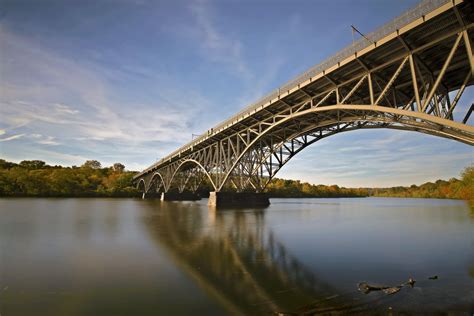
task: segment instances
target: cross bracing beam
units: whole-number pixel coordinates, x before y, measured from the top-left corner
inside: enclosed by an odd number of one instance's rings
[[[463,100],[464,91],[474,83],[472,72],[472,39],[474,32],[473,4],[465,1],[439,1],[439,5],[382,37],[332,65],[328,64],[320,73],[314,72],[304,80],[297,80],[294,85],[287,85],[271,98],[241,112],[225,122],[211,129],[202,136],[145,170],[134,178],[137,185],[144,186],[142,179],[147,179],[145,187],[150,188],[151,175],[157,172],[161,175],[159,187],[166,191],[172,188],[180,190],[189,189],[197,175],[204,175],[218,192],[228,185],[232,185],[239,190],[250,188],[259,191],[264,189],[267,182],[290,158],[320,137],[362,128],[390,128],[416,131],[453,139],[469,144],[474,144],[474,132],[468,123],[469,115],[455,110]],[[461,12],[463,23],[459,23],[456,17]],[[456,94],[452,102],[448,93]],[[197,162],[191,164],[185,161]]]
[[[474,128],[470,127],[467,132],[457,129],[464,124],[452,122],[446,126],[442,123],[443,119],[422,113],[416,113],[399,109],[392,109],[385,107],[366,105],[349,105],[347,106],[339,105],[316,109],[312,109],[298,113],[299,116],[305,116],[320,110],[326,111],[339,112],[343,110],[355,114],[351,117],[340,117],[339,119],[325,120],[318,125],[310,127],[301,133],[307,133],[311,131],[341,123],[341,122],[356,123],[361,121],[387,124],[382,127],[389,128],[422,131],[434,135],[458,140],[469,144],[474,145]],[[244,157],[249,152],[256,154],[254,148],[258,146],[259,137],[248,146],[247,151],[242,153],[240,157]],[[290,120],[294,118],[289,116],[264,133],[273,133],[273,129],[278,133],[278,125],[283,124],[285,120]],[[278,149],[284,147],[293,157],[293,150],[283,144],[286,142],[281,142],[274,147]],[[368,125],[357,125],[357,129],[362,128],[368,128]],[[345,129],[337,128],[334,133],[342,132]],[[293,139],[290,134],[286,138],[289,142]],[[281,161],[283,156],[280,150],[280,158],[277,160]],[[234,166],[239,165],[239,158],[234,164]],[[375,112],[375,115],[367,115]],[[232,176],[229,172],[227,177]],[[299,135],[299,132],[292,135]],[[249,175],[253,176],[255,172]],[[224,178],[224,182],[228,179]]]

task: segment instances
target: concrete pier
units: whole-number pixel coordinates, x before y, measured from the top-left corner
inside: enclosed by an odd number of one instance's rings
[[[155,192],[150,192],[144,193],[143,191],[142,195],[142,199],[159,199],[161,197],[161,193]]]
[[[202,199],[199,195],[191,192],[184,192],[180,193],[176,192],[164,192],[162,193],[161,194],[161,201],[194,201]]]
[[[266,207],[270,205],[269,197],[264,193],[260,193],[244,192],[240,193],[232,192],[210,192],[208,203],[209,206],[220,207]]]

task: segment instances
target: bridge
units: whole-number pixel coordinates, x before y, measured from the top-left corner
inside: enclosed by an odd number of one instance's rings
[[[413,131],[456,140],[474,146],[474,128],[471,124],[470,116],[474,109],[473,99],[467,101],[465,90],[474,83],[474,62],[473,51],[474,25],[474,5],[468,0],[425,0],[377,30],[363,37],[344,49],[203,134],[142,171],[134,177],[133,181],[144,194],[160,192],[163,199],[188,198],[205,181],[213,187],[209,201],[213,205],[223,205],[231,201],[244,201],[251,204],[268,205],[268,199],[261,194],[274,176],[289,160],[305,148],[321,139],[340,133],[361,129],[377,129],[384,128]]]

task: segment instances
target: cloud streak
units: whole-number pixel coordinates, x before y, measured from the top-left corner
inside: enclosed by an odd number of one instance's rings
[[[16,134],[18,135],[13,135],[5,138],[1,138],[0,141],[1,142],[5,142],[10,141],[21,138],[22,137],[26,135],[24,134]]]
[[[0,35],[5,44],[4,55],[9,57],[0,59],[1,65],[5,72],[5,79],[1,83],[2,96],[0,100],[0,125],[5,127],[2,131],[2,136],[6,131],[19,130],[20,134],[1,139],[2,142],[23,138],[37,145],[57,146],[64,142],[71,146],[68,150],[80,152],[83,148],[91,148],[88,153],[98,160],[102,154],[99,146],[106,142],[125,151],[148,152],[145,147],[152,142],[160,144],[155,151],[162,156],[183,143],[189,141],[188,131],[194,116],[201,106],[206,104],[206,100],[194,92],[181,92],[164,80],[160,80],[161,88],[158,97],[160,101],[156,104],[144,104],[121,100],[116,94],[117,90],[103,74],[114,75],[115,78],[127,75],[119,70],[106,69],[99,65],[71,60],[46,49],[39,44],[9,31],[4,27],[0,27]],[[24,135],[55,135],[53,136],[31,137],[25,138]],[[3,148],[1,152],[9,150],[8,146]]]
[[[193,29],[189,29],[190,33],[195,34],[197,40],[201,45],[202,54],[213,62],[226,64],[231,67],[236,74],[245,78],[248,78],[253,76],[249,69],[247,64],[242,56],[242,43],[237,39],[230,38],[228,34],[224,35],[213,22],[214,18],[213,10],[209,2],[210,1],[200,0],[192,2],[188,7],[196,23],[196,27]]]

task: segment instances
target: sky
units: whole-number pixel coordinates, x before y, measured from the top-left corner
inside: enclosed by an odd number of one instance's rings
[[[105,167],[119,161],[130,170],[141,170],[192,139],[192,134],[200,134],[351,43],[352,39],[351,24],[367,34],[415,5],[418,1],[362,0],[358,1],[278,0],[206,1],[90,0],[0,0],[0,158],[12,161],[39,159],[51,164],[80,165],[90,159],[99,160]],[[332,136],[310,146],[290,161],[277,176],[282,178],[297,179],[317,184],[336,184],[344,186],[388,186],[417,184],[442,178],[458,177],[463,168],[474,162],[474,149],[468,145],[454,141],[413,132],[386,130],[361,130]],[[474,93],[468,88],[463,99],[474,100]]]

